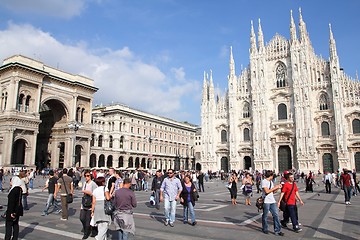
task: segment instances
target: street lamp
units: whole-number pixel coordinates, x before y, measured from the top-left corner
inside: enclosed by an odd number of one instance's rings
[[[68,126],[69,129],[74,131],[73,140],[73,154],[72,167],[75,167],[76,161],[76,133],[79,129],[83,127],[84,126],[80,123],[76,121],[69,123]]]
[[[151,169],[152,169],[152,160],[151,147],[152,141],[155,139],[150,135],[148,136],[146,136],[145,139],[147,139],[149,142],[149,152],[148,156],[150,160],[150,164],[148,168]]]

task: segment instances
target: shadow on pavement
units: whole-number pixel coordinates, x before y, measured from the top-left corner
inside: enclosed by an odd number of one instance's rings
[[[360,221],[356,221],[344,219],[338,219],[333,217],[329,217],[332,219],[343,222],[344,223],[350,224],[357,225],[357,226],[360,225]]]
[[[40,224],[37,222],[32,222],[30,226],[26,227],[19,232],[19,238],[23,238],[28,234],[32,233],[34,231],[35,227],[32,225],[36,225],[36,226]],[[21,222],[21,217],[20,220]]]
[[[318,228],[310,226],[304,226],[310,229],[312,229],[316,232],[321,232],[319,233],[325,234],[332,237],[332,238],[341,239],[352,240],[356,240],[359,238],[355,238],[336,232],[335,232],[331,230],[322,228]]]

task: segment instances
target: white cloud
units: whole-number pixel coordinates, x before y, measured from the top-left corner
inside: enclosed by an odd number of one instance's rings
[[[167,76],[164,72],[155,65],[152,65],[142,61],[127,47],[113,50],[108,48],[100,49],[89,49],[85,41],[72,46],[64,44],[55,39],[50,33],[44,32],[30,25],[19,25],[10,23],[6,30],[0,30],[0,44],[7,47],[0,48],[0,60],[15,54],[21,54],[41,61],[50,66],[57,67],[61,70],[75,74],[81,74],[89,77],[95,80],[95,86],[99,87],[99,91],[95,95],[94,104],[108,104],[112,102],[118,102],[128,104],[129,106],[139,108],[145,111],[177,119],[189,115],[186,112],[186,106],[183,106],[185,100],[199,93],[200,85],[197,81],[190,81],[185,78],[185,71],[182,67],[170,69],[171,76]],[[182,81],[175,81],[173,77],[174,74],[176,79]]]
[[[1,5],[6,8],[13,12],[22,13],[26,12],[31,14],[33,13],[47,16],[51,16],[65,18],[69,18],[80,15],[85,8],[86,0],[12,0],[8,1],[6,0],[2,0]]]

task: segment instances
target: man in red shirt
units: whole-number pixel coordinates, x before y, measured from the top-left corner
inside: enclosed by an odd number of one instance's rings
[[[287,175],[287,182],[283,185],[281,194],[278,203],[278,207],[280,207],[280,203],[283,199],[284,200],[286,204],[286,210],[284,213],[284,218],[282,222],[283,223],[287,223],[290,217],[293,227],[294,232],[299,232],[303,230],[299,227],[298,222],[296,211],[296,199],[300,200],[301,205],[304,205],[304,203],[300,197],[296,184],[294,181],[294,176],[290,171]]]
[[[348,170],[344,168],[343,171],[343,173],[340,178],[341,180],[341,185],[344,191],[345,195],[345,203],[346,205],[350,205],[351,203],[350,201],[352,193],[352,184],[351,175],[349,174],[349,170]]]

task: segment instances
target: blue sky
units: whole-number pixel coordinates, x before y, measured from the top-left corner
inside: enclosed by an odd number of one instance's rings
[[[72,73],[84,75],[93,78],[96,86],[100,88],[94,99],[94,104],[109,104],[113,102],[120,102],[141,110],[177,120],[200,124],[200,108],[203,76],[203,72],[212,69],[215,85],[223,92],[227,85],[227,77],[229,70],[229,49],[232,45],[236,66],[236,73],[240,74],[241,66],[246,67],[249,62],[249,45],[250,21],[254,20],[257,33],[257,19],[260,17],[266,43],[277,33],[289,39],[290,10],[292,9],[296,25],[299,19],[298,7],[302,7],[302,13],[316,54],[328,59],[329,53],[329,31],[328,24],[331,22],[341,64],[347,74],[354,77],[360,62],[360,13],[360,1],[356,0],[339,1],[333,0],[273,0],[136,0],[0,0],[0,60],[15,54],[22,54],[42,61],[46,64]]]

